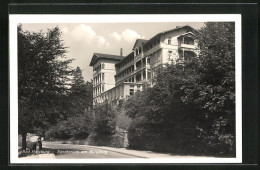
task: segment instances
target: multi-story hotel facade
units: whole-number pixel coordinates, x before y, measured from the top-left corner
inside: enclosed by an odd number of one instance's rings
[[[120,56],[106,54],[94,53],[90,64],[93,68],[93,104],[101,103],[105,101],[116,103],[121,99],[128,99],[128,97],[135,94],[136,92],[141,91],[147,86],[157,71],[159,69],[163,67],[167,64],[183,64],[187,57],[196,57],[198,54],[198,43],[194,34],[195,30],[189,26],[182,26],[184,27],[179,27],[163,32],[159,33],[148,40],[140,39],[136,40],[133,46],[132,52],[126,56],[122,56],[122,51]]]

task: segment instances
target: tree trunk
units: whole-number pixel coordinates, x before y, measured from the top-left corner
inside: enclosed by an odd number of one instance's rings
[[[26,144],[27,146],[26,141],[27,132],[23,132],[22,135],[22,150],[25,151],[26,149]]]

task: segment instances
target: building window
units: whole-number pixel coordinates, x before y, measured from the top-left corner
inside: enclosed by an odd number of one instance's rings
[[[151,72],[148,72],[148,79],[151,79]]]
[[[141,59],[144,60],[142,62],[144,67],[146,64],[146,58]]]
[[[143,71],[143,79],[146,79],[146,73],[147,72]]]
[[[168,44],[171,44],[171,37],[169,37],[168,40]]]
[[[136,75],[136,79],[137,83],[139,81],[141,81],[141,73],[139,73]]]
[[[172,58],[172,51],[168,51],[168,58],[169,56],[168,60],[170,61]]]
[[[137,70],[140,69],[141,65],[141,61],[140,59],[137,63],[136,61],[136,68]]]
[[[140,85],[137,85],[137,87],[136,91],[139,92],[140,92]]]
[[[159,62],[160,61],[160,57],[161,56],[157,55],[157,59],[156,62]]]
[[[104,80],[104,73],[102,73],[102,80]]]
[[[102,67],[103,70],[105,68],[105,64],[103,62]]]
[[[130,89],[129,92],[130,96],[133,95],[134,95],[134,89]]]
[[[104,84],[102,87],[102,92],[104,92]]]

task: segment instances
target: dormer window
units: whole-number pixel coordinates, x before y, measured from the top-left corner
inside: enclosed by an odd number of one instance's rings
[[[171,37],[169,37],[168,39],[168,43],[170,46],[171,42]]]

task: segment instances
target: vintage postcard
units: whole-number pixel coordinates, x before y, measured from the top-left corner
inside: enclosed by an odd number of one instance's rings
[[[173,14],[151,15],[10,15],[10,121],[10,163],[34,163],[80,163],[84,164],[107,163],[236,163],[242,163],[242,114],[241,49],[241,16],[237,14],[233,15],[177,15]]]

